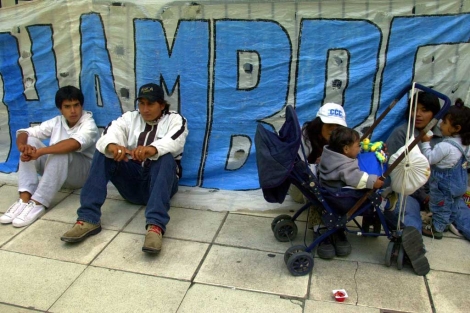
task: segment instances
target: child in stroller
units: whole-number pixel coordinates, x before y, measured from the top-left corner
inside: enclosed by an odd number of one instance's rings
[[[324,198],[330,203],[335,203],[335,207],[336,212],[342,215],[346,214],[349,210],[365,193],[369,189],[377,189],[382,187],[385,182],[376,175],[367,173],[359,169],[357,157],[361,149],[360,140],[360,136],[358,132],[350,128],[340,126],[331,132],[329,145],[324,147],[321,159],[318,168],[319,176]],[[350,254],[351,249],[350,245],[339,244],[347,239],[341,238],[346,236],[344,230],[340,230],[321,243],[317,249],[317,254],[324,259],[330,259],[335,256],[346,256]]]

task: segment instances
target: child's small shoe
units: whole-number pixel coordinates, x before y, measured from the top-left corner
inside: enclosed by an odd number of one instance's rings
[[[425,236],[440,240],[441,239],[443,238],[443,232],[439,232],[435,230],[433,225],[431,224],[423,226],[422,230],[422,234]]]

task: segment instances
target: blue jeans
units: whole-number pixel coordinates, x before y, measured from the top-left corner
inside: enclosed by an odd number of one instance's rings
[[[443,232],[449,223],[454,223],[457,229],[461,230],[463,235],[468,239],[470,230],[470,211],[462,197],[466,191],[468,182],[467,170],[462,166],[466,159],[462,158],[451,168],[442,169],[435,166],[432,167],[431,176],[429,181],[430,191],[430,209],[433,214],[432,221],[434,229],[439,232]]]
[[[465,203],[461,197],[458,205],[458,209],[455,215],[455,219],[453,222],[456,227],[464,237],[468,240],[470,240],[470,210]]]
[[[176,175],[177,167],[176,163],[172,155],[168,153],[162,156],[156,161],[151,161],[149,166],[143,167],[139,164],[130,160],[127,162],[117,162],[96,151],[92,163],[89,176],[81,192],[80,199],[80,207],[77,212],[79,220],[94,224],[99,224],[101,215],[101,207],[106,199],[107,193],[107,185],[110,180],[117,189],[123,198],[132,203],[142,205],[147,205],[145,213],[146,221],[146,225],[152,224],[157,225],[165,232],[167,224],[170,218],[168,214],[170,207],[170,199],[178,191],[178,179]]]
[[[406,196],[406,206],[401,210],[405,210],[404,222],[402,223],[406,226],[411,226],[417,229],[421,234],[422,228],[422,221],[420,211],[421,207],[419,202],[414,197],[410,196]],[[392,211],[393,217],[392,222],[396,227],[399,216],[399,208],[402,195],[400,195],[399,201],[397,201],[394,211]]]

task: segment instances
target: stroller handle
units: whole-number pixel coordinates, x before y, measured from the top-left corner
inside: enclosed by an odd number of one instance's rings
[[[362,136],[360,140],[361,141],[370,136],[370,135],[375,128],[385,117],[395,106],[401,98],[407,94],[414,84],[408,84],[400,91],[389,106],[382,113],[374,122],[371,126]],[[436,124],[438,120],[442,118],[447,111],[451,104],[450,99],[445,95],[428,87],[422,85],[414,82],[415,87],[423,91],[434,94],[440,99],[444,101],[444,104],[440,111],[433,117],[437,120],[432,126],[427,129],[425,133],[432,128]],[[425,127],[429,126],[433,121],[432,121]]]

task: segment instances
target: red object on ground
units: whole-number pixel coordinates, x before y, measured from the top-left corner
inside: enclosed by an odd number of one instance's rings
[[[342,291],[338,291],[334,294],[336,301],[341,302],[345,302],[343,301],[347,298],[346,297],[345,293],[341,292]]]

